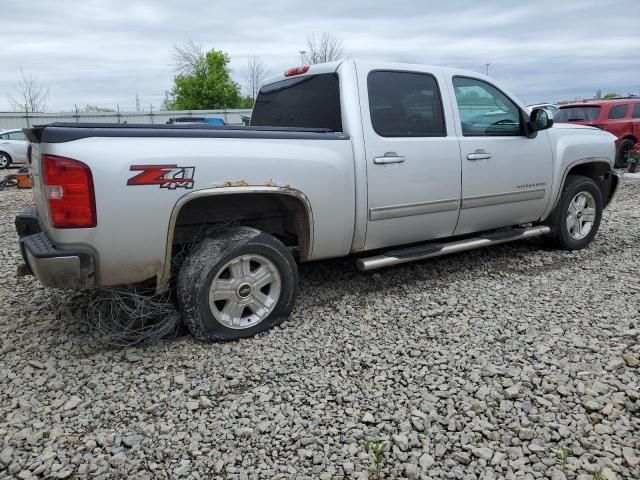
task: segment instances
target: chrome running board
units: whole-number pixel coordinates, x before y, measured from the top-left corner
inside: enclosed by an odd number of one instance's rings
[[[390,251],[380,255],[358,259],[356,263],[359,269],[365,271],[430,258],[500,244],[539,236],[550,233],[550,227],[546,226],[520,227],[488,233],[472,238],[444,243],[429,243]]]

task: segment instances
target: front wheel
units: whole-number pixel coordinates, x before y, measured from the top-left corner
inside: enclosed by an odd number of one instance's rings
[[[205,238],[189,255],[181,268],[178,280],[178,297],[184,322],[194,337],[202,341],[227,340],[249,337],[279,324],[287,318],[292,309],[298,289],[298,276],[296,264],[289,250],[275,237],[255,229],[247,227],[236,227],[216,236]]]
[[[595,236],[599,228],[603,207],[602,195],[598,186],[591,178],[575,175],[567,178],[560,200],[550,219],[551,226],[553,230],[553,242],[557,247],[568,250],[575,250],[582,249],[588,246]]]

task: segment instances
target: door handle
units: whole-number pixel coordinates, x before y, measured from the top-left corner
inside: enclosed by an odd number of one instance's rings
[[[492,156],[492,154],[484,151],[485,150],[479,149],[473,153],[467,154],[467,159],[472,161],[477,160],[490,159]]]
[[[384,156],[374,157],[373,162],[375,164],[388,164],[403,163],[406,157],[397,155],[395,152],[385,152]]]

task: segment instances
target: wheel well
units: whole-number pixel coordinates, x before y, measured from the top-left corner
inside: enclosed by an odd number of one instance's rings
[[[626,135],[619,141],[621,142],[628,139],[633,141],[635,143],[639,142],[638,141],[638,139],[633,135]],[[618,146],[620,144],[619,142]]]
[[[565,181],[572,175],[579,175],[591,178],[599,187],[602,194],[603,201],[605,206],[609,203],[617,185],[617,178],[611,174],[611,168],[609,164],[605,162],[591,162],[577,165],[571,168],[568,172]],[[616,181],[616,185],[612,184]]]
[[[174,255],[187,249],[203,236],[231,225],[239,225],[252,227],[273,235],[289,247],[297,247],[300,258],[305,261],[310,255],[311,235],[311,219],[305,205],[302,200],[292,195],[276,193],[241,193],[236,194],[213,195],[195,198],[182,206],[176,219],[172,249]]]
[[[604,162],[591,162],[577,165],[573,167],[568,171],[567,176],[574,175],[579,175],[588,177],[593,179],[596,183],[600,183],[602,177],[611,169],[610,165]]]
[[[11,156],[8,152],[1,150],[0,149],[0,154],[2,154],[6,155],[9,159],[11,161],[12,161],[12,157]]]

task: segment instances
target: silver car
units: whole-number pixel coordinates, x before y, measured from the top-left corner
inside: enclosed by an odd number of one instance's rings
[[[15,129],[0,132],[0,169],[5,169],[12,164],[23,164],[27,162],[27,155],[28,141],[24,133],[19,129]]]

